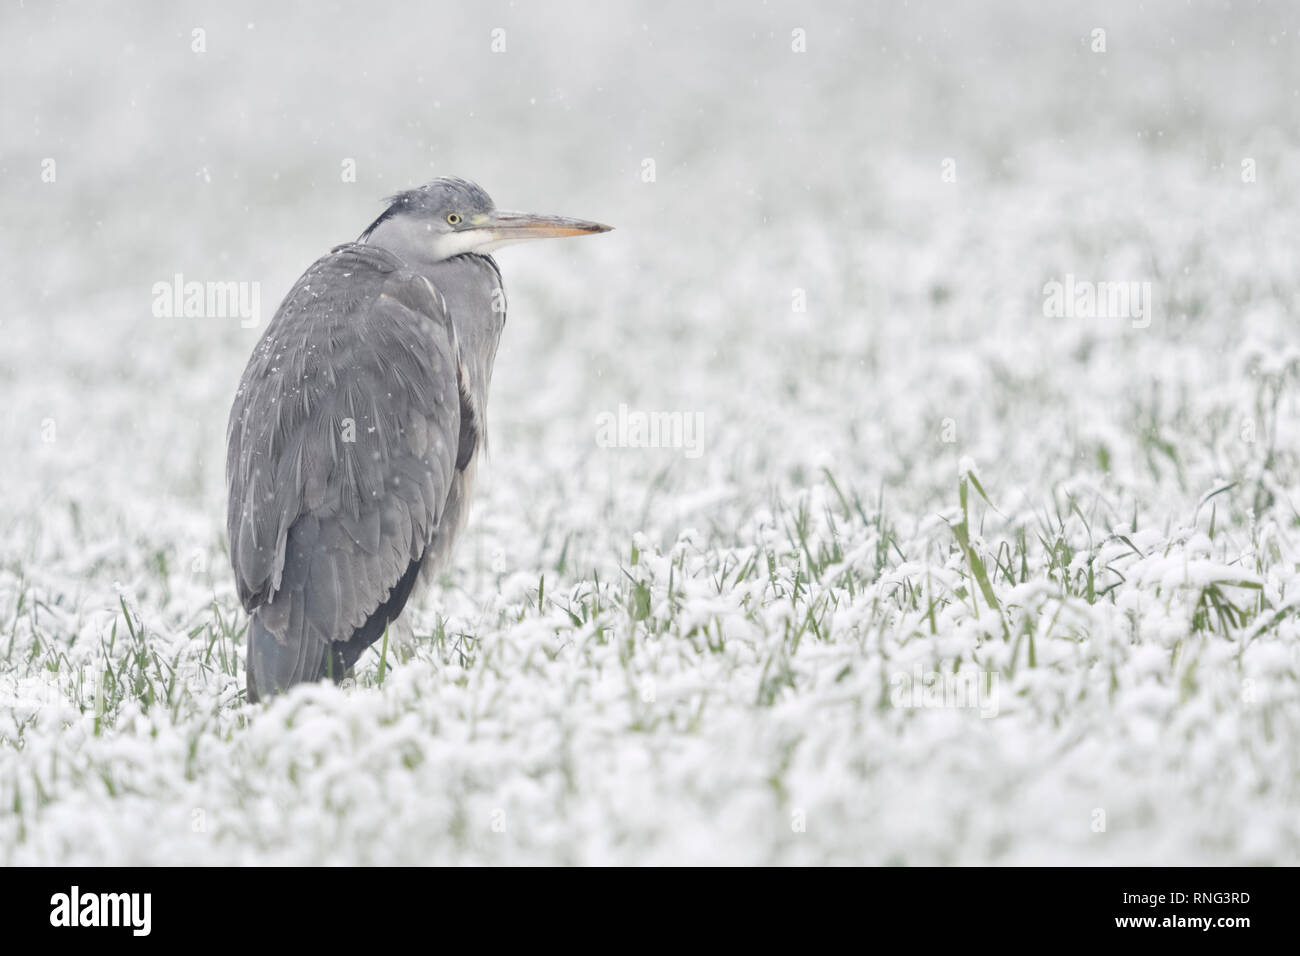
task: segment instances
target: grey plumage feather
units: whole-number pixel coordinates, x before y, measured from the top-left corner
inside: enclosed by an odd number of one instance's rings
[[[500,274],[487,256],[460,256],[412,273],[396,255],[370,245],[341,245],[309,269],[286,298],[254,352],[237,393],[228,431],[228,532],[239,597],[254,619],[250,632],[249,696],[254,699],[301,681],[319,679],[333,668],[332,645],[347,641],[388,598],[412,564],[437,564],[445,557],[464,518],[465,474],[477,445],[484,410],[461,406],[469,390],[461,375],[486,373],[461,361],[452,311],[459,304],[469,334],[488,337],[494,355],[505,313],[474,317],[474,303],[485,301],[500,284]]]

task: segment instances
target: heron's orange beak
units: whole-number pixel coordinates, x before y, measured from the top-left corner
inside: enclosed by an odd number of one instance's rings
[[[545,238],[591,235],[610,231],[612,227],[594,222],[571,218],[506,211],[496,211],[485,217],[484,221],[472,223],[471,228],[491,236],[492,243],[503,243]]]

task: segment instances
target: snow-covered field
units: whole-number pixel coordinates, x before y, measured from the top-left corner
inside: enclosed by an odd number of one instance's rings
[[[0,16],[0,450],[0,863],[1294,863],[1300,860],[1300,214],[1300,11],[1270,4],[746,4],[645,4],[305,5],[8,5]],[[444,173],[477,179],[502,206],[600,219],[617,227],[607,237],[509,248],[498,255],[511,297],[474,513],[453,569],[409,616],[414,638],[363,660],[354,686],[305,686],[265,707],[243,702],[243,618],[224,551],[224,429],[235,384],[258,334],[295,278],[316,256],[361,231],[387,194]],[[182,281],[259,283],[260,319],[156,316],[154,285]],[[679,413],[684,447],[643,448],[606,425],[644,413]],[[1056,310],[1051,284],[1136,283],[1120,315],[1078,298]]]

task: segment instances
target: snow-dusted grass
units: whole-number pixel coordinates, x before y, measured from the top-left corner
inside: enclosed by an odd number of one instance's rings
[[[492,62],[448,45],[462,73],[416,68],[429,37],[398,15],[372,38],[343,14],[328,30],[390,93],[375,98],[331,87],[329,50],[304,50],[299,81],[265,66],[294,19],[208,18],[210,61],[189,58],[189,20],[99,23],[91,37],[36,13],[11,14],[11,36],[34,37],[4,67],[63,77],[40,49],[132,49],[126,68],[2,103],[7,128],[26,131],[5,163],[6,204],[29,228],[0,234],[6,256],[0,519],[0,862],[7,863],[1193,863],[1293,863],[1300,859],[1300,326],[1296,319],[1296,33],[1273,12],[1143,20],[1122,5],[1094,14],[1109,28],[1106,60],[1088,51],[1091,22],[1011,4],[982,15],[818,12],[774,4],[716,23],[686,6],[590,23],[582,35],[504,6],[452,20],[475,43],[504,22],[513,53]],[[258,333],[231,319],[153,318],[150,286],[173,276],[261,281],[264,319],[310,258],[358,230],[382,194],[439,171],[478,177],[503,205],[593,217],[618,227],[606,237],[502,252],[511,307],[491,398],[491,443],[470,528],[454,567],[346,687],[306,686],[263,707],[243,703],[244,626],[224,553],[223,428],[235,382]],[[1151,282],[1154,319],[1044,316],[1044,283],[1065,278]],[[702,452],[603,446],[596,421],[620,407],[702,416]],[[164,150],[133,109],[154,109],[186,133]],[[501,128],[525,131],[531,154],[492,148]],[[29,176],[47,154],[61,158],[56,185]],[[788,29],[808,27],[809,52],[793,60]],[[360,157],[358,184],[335,182],[346,156]],[[657,158],[657,182],[640,181],[645,156]]]

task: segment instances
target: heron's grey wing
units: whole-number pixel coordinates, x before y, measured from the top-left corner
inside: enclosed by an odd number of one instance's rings
[[[381,607],[422,557],[438,526],[458,461],[461,432],[457,345],[445,302],[427,280],[404,270],[394,256],[373,247],[349,243],[315,263],[290,292],[259,343],[241,381],[229,424],[227,469],[229,546],[241,601],[272,639],[257,658],[263,690],[323,676],[333,642],[346,641]]]

